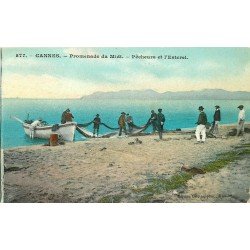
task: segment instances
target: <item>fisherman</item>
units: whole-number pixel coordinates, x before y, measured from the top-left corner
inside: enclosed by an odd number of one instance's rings
[[[197,125],[195,134],[197,139],[197,144],[200,143],[204,143],[206,138],[206,131],[207,117],[204,111],[202,110],[204,110],[203,106],[200,106],[198,109],[200,113],[198,119],[198,121],[196,123]],[[200,135],[202,136],[202,140],[201,141]]]
[[[130,134],[131,133],[133,129],[133,119],[131,115],[130,116],[128,112],[126,115],[126,122],[128,126],[128,130]]]
[[[30,124],[30,138],[33,139],[34,138],[35,130],[37,126],[42,126],[42,118],[40,118],[36,120]]]
[[[66,122],[65,116],[66,114],[69,110],[70,109],[65,109],[67,110],[63,111],[61,118],[61,124],[65,124]]]
[[[119,129],[119,135],[120,137],[122,133],[122,129],[124,131],[125,135],[127,135],[126,126],[126,116],[125,118],[126,113],[124,112],[122,112],[120,116],[118,121]]]
[[[158,109],[157,120],[157,127],[159,134],[159,139],[162,140],[163,126],[164,126],[165,118],[164,114],[162,114],[162,109],[160,108]]]
[[[212,124],[212,126],[209,132],[209,133],[213,134],[217,134],[219,133],[218,128],[219,122],[221,121],[221,117],[220,106],[218,105],[215,106],[214,120]]]
[[[157,115],[154,110],[151,110],[151,116],[149,120],[152,125],[153,129],[153,133],[155,133],[157,129]]]
[[[65,123],[68,122],[72,122],[74,117],[70,111],[70,109],[67,109],[65,115],[64,114],[65,122]]]
[[[93,132],[93,137],[95,137],[95,133],[96,133],[98,138],[99,133],[99,128],[101,121],[100,116],[101,115],[97,114],[93,121],[94,126],[93,129],[94,129]]]
[[[242,135],[244,135],[244,130],[245,116],[245,112],[244,107],[243,105],[239,105],[238,107],[239,111],[238,118],[237,133],[236,135],[239,136],[242,131]]]

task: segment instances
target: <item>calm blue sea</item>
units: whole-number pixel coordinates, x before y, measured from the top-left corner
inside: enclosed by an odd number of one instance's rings
[[[222,118],[222,124],[233,123],[237,122],[238,111],[237,106],[242,104],[246,107],[250,107],[250,101],[228,100],[183,100],[173,100],[169,101],[165,100],[155,100],[151,101],[145,100],[130,100],[126,101],[122,100],[110,100],[106,101],[102,100],[89,101],[81,100],[44,100],[6,99],[2,99],[2,147],[5,148],[38,144],[42,144],[46,141],[39,139],[31,139],[25,135],[21,124],[9,117],[13,114],[23,120],[27,118],[28,112],[32,120],[41,117],[50,124],[60,123],[61,114],[66,108],[70,108],[75,118],[75,121],[79,123],[86,123],[92,120],[97,113],[99,113],[102,121],[110,126],[117,127],[117,121],[122,111],[131,114],[136,125],[144,125],[150,117],[150,112],[153,108],[156,112],[158,108],[162,108],[166,118],[165,129],[187,128],[194,127],[197,120],[198,113],[197,108],[201,105],[205,107],[205,111],[211,123],[213,119],[214,107],[217,104],[221,106]],[[86,139],[76,132],[75,141],[84,140]],[[111,131],[101,125],[100,134]],[[249,120],[249,111],[246,109],[247,120]],[[92,130],[92,125],[87,129]]]

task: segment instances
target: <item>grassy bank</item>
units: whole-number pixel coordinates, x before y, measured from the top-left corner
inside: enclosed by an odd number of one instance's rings
[[[152,202],[154,195],[162,194],[176,189],[185,187],[187,182],[191,179],[198,173],[194,171],[195,172],[181,172],[174,175],[169,178],[156,177],[152,179],[150,184],[142,188],[136,188],[131,190],[133,195],[133,196],[137,197],[135,202],[144,203]],[[219,154],[215,160],[210,162],[206,165],[200,166],[200,168],[204,174],[212,172],[219,172],[219,170],[225,167],[230,163],[235,161],[246,155],[250,154],[250,144],[243,144],[236,147],[232,150],[223,154]],[[128,195],[121,194],[106,196],[100,199],[99,202],[106,203],[113,203],[122,202],[123,197],[127,199]]]

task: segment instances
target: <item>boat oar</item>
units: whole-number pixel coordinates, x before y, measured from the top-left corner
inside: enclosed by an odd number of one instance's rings
[[[20,119],[14,116],[11,116],[9,117],[23,124],[25,122]]]

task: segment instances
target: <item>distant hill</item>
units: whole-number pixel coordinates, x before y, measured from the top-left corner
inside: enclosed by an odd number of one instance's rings
[[[204,100],[250,100],[250,92],[242,91],[228,91],[221,89],[206,89],[195,91],[186,91],[174,92],[168,91],[163,93],[159,93],[155,91],[150,89],[144,90],[124,90],[113,92],[95,92],[90,95],[84,96],[80,99],[88,100],[97,99],[136,99],[140,100],[147,99],[157,99],[180,100],[188,100],[192,99],[199,100],[199,99]]]

